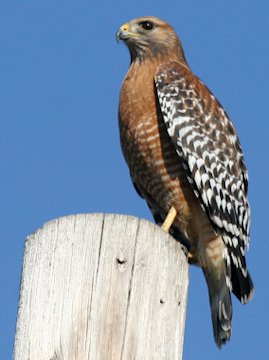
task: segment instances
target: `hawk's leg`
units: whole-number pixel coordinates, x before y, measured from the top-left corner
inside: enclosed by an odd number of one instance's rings
[[[177,214],[177,212],[173,205],[169,211],[161,227],[164,231],[169,232],[171,227],[172,226],[174,221]],[[195,264],[197,261],[194,256],[189,250],[189,242],[181,241],[182,246],[183,244],[183,249],[185,253],[188,258],[189,263],[191,263]]]
[[[177,212],[173,205],[169,211],[162,225],[162,229],[168,233],[174,221],[177,214]]]

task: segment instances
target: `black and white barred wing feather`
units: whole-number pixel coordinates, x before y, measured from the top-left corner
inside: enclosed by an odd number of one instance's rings
[[[237,297],[244,303],[248,301],[252,290],[252,282],[246,269],[245,254],[249,241],[250,210],[247,198],[248,177],[240,144],[233,126],[227,115],[219,103],[201,81],[191,73],[187,67],[176,63],[169,63],[160,67],[155,76],[155,82],[160,108],[170,137],[180,158],[186,168],[188,179],[192,186],[196,196],[200,198],[201,205],[210,218],[216,231],[221,234],[227,248],[226,261],[231,273],[231,282],[230,286]]]

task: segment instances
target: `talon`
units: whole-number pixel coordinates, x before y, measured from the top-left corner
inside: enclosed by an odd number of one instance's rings
[[[193,265],[197,264],[197,259],[193,253],[189,252],[188,253],[187,255],[188,263]]]
[[[177,212],[174,206],[172,206],[169,211],[165,219],[165,220],[162,225],[162,229],[168,233],[174,221],[177,214]]]

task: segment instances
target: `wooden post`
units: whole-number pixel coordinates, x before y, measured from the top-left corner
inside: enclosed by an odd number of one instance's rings
[[[100,360],[135,359],[139,360],[174,359],[178,360],[182,358],[188,283],[188,267],[186,258],[179,244],[159,227],[147,221],[121,215],[85,214],[60,218],[46,224],[26,240],[14,352],[14,360],[82,360],[87,359]]]

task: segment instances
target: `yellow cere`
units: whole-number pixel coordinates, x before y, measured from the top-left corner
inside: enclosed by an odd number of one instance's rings
[[[134,36],[139,36],[139,34],[135,33],[129,31],[129,25],[130,24],[127,23],[123,24],[120,28],[120,30],[127,32],[128,32],[129,35]]]
[[[123,31],[128,31],[129,27],[128,23],[126,23],[122,25],[120,29]]]

